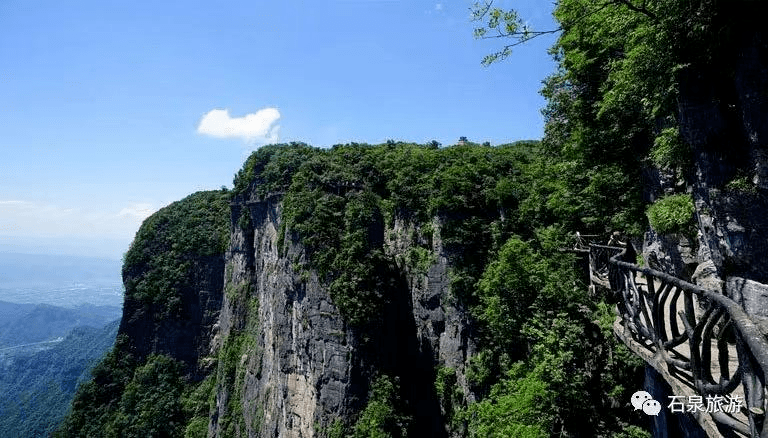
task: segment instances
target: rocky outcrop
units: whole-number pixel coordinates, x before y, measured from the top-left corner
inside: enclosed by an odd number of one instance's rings
[[[195,380],[199,380],[210,371],[205,360],[210,350],[211,333],[217,320],[222,301],[224,255],[214,255],[195,259],[188,283],[178,288],[179,308],[170,314],[163,304],[151,304],[127,294],[123,306],[123,314],[118,333],[127,337],[130,341],[131,351],[140,361],[152,354],[165,354],[183,362],[187,367],[188,374]],[[126,279],[142,274],[138,271],[126,271]]]
[[[410,430],[416,436],[448,436],[434,384],[437,366],[449,366],[457,371],[457,382],[469,393],[463,369],[474,348],[469,338],[467,318],[451,297],[448,276],[448,260],[442,248],[439,219],[425,225],[399,218],[380,231],[387,257],[396,261],[387,273],[391,278],[382,317],[374,325],[350,326],[345,322],[316,273],[307,268],[305,249],[288,237],[282,251],[278,243],[281,230],[281,195],[271,195],[260,199],[253,193],[235,199],[232,206],[232,235],[226,259],[223,306],[212,344],[212,354],[219,357],[215,409],[209,428],[210,436],[266,436],[306,438],[324,436],[336,425],[350,425],[366,403],[371,382],[376,375],[385,374],[396,378],[412,419]],[[420,264],[413,261],[415,253],[421,254]]]
[[[768,239],[768,191],[768,116],[768,99],[764,90],[768,84],[768,39],[756,24],[749,8],[735,9],[733,19],[742,21],[739,31],[729,36],[731,49],[718,55],[706,65],[693,63],[678,72],[679,96],[679,128],[682,137],[690,147],[692,154],[692,165],[686,178],[695,204],[696,240],[690,247],[696,247],[693,264],[683,253],[677,243],[656,238],[647,239],[644,254],[660,264],[657,268],[685,278],[690,274],[696,283],[709,288],[720,289],[721,285],[726,286],[723,291],[731,295],[730,287],[735,284],[730,278],[745,278],[762,283],[768,283]]]
[[[427,227],[396,217],[386,245],[390,254],[398,260],[398,266],[405,274],[408,285],[420,354],[426,357],[431,356],[434,364],[448,367],[457,370],[458,382],[462,387],[465,394],[472,394],[464,377],[464,367],[467,360],[477,350],[470,335],[471,325],[464,310],[458,307],[458,300],[451,293],[448,273],[449,269],[448,257],[440,236],[441,222],[439,218],[435,218]],[[424,270],[407,262],[408,252],[413,250],[414,242],[431,247],[429,262]]]
[[[221,418],[243,415],[234,419],[237,435],[246,436],[313,437],[317,425],[331,425],[335,419],[346,419],[355,409],[355,401],[362,394],[355,384],[352,367],[354,360],[354,334],[350,332],[314,273],[301,271],[301,247],[290,245],[284,255],[279,253],[277,243],[280,226],[280,197],[271,197],[261,201],[246,201],[233,206],[233,217],[237,219],[245,208],[249,211],[252,223],[244,228],[234,223],[230,250],[227,255],[225,294],[215,346],[220,350],[228,339],[239,334],[253,338],[240,352],[237,376],[230,386],[218,379],[216,411],[209,431],[216,436],[229,436]],[[242,407],[242,412],[228,412],[234,406]],[[233,397],[238,398],[232,403],[226,402]]]
[[[724,69],[718,65],[690,67],[680,73],[680,131],[692,150],[694,158],[692,185],[701,244],[700,262],[712,260],[721,278],[734,275],[749,278],[761,282],[768,282],[768,260],[763,256],[768,250],[768,218],[765,214],[768,203],[765,190],[768,186],[766,182],[768,125],[768,100],[764,91],[768,82],[768,54],[765,33],[757,31],[748,8],[744,8],[738,19],[745,21],[739,33],[732,36],[735,49],[724,54],[721,61],[733,69]]]
[[[642,254],[644,260],[650,268],[658,270],[686,280],[690,279],[697,266],[697,257],[695,245],[688,237],[680,234],[660,235],[652,231],[648,231],[645,235]]]

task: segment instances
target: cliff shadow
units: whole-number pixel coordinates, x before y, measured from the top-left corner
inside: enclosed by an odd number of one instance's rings
[[[408,436],[418,436],[447,437],[435,384],[437,363],[432,346],[428,339],[420,339],[415,319],[412,298],[407,281],[403,273],[393,265],[379,267],[379,278],[386,279],[382,286],[386,298],[380,317],[366,325],[359,334],[364,339],[361,343],[359,361],[353,369],[353,381],[368,383],[358,387],[358,393],[365,399],[372,380],[378,375],[387,375],[395,378],[399,383],[399,396],[403,402],[403,413],[411,417]]]

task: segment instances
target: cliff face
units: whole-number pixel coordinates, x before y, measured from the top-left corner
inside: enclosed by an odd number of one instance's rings
[[[224,245],[228,240],[228,195],[224,192],[198,192],[158,212],[147,220],[137,235],[128,253],[123,268],[123,280],[126,287],[122,318],[118,333],[129,340],[130,352],[140,363],[152,354],[164,354],[182,362],[193,381],[201,380],[209,371],[210,361],[206,361],[210,348],[210,334],[218,317],[222,300],[224,265]]]
[[[278,239],[281,228],[281,195],[258,197],[254,191],[232,203],[232,242],[226,259],[223,305],[213,346],[220,352],[214,413],[208,430],[211,436],[261,436],[304,437],[327,436],[336,428],[350,424],[366,404],[372,380],[379,374],[394,376],[402,389],[401,394],[413,419],[410,431],[418,436],[446,436],[434,384],[437,365],[448,365],[462,372],[471,344],[468,339],[465,318],[450,300],[447,259],[443,253],[438,226],[433,226],[430,236],[418,236],[433,241],[433,254],[428,265],[418,270],[405,263],[405,256],[411,248],[408,237],[421,234],[416,224],[400,219],[378,231],[389,255],[399,262],[386,274],[392,278],[381,324],[351,327],[344,320],[315,271],[306,269],[306,250],[297,242],[288,242],[283,251],[279,250]],[[234,363],[228,363],[221,351],[230,352],[235,345]],[[242,223],[243,210],[247,210],[250,221]]]
[[[768,135],[768,101],[765,90],[768,85],[768,40],[746,11],[740,19],[744,23],[732,38],[733,48],[710,65],[689,67],[679,72],[680,96],[679,107],[680,133],[692,152],[691,168],[687,179],[696,209],[696,236],[660,237],[652,233],[646,237],[645,253],[665,271],[715,290],[720,290],[743,303],[750,312],[768,316],[768,290],[753,282],[768,283],[768,258],[763,256],[768,250],[768,217],[764,214],[768,206],[768,150],[766,146]]]
[[[201,380],[209,371],[206,367],[211,364],[205,360],[210,350],[211,333],[221,308],[223,286],[224,258],[223,254],[195,258],[189,276],[189,282],[178,288],[178,308],[170,315],[163,304],[153,303],[149,304],[130,295],[126,296],[123,307],[123,317],[120,322],[119,333],[131,340],[131,352],[141,360],[152,354],[165,354],[185,363],[194,380]],[[144,273],[140,268],[127,270],[124,274],[127,281],[140,276]]]
[[[441,150],[413,145],[349,146],[325,150],[299,145],[266,146],[253,153],[235,179],[235,190],[196,193],[159,211],[144,222],[125,258],[123,272],[126,291],[124,313],[115,347],[96,370],[93,383],[81,391],[60,436],[76,436],[130,430],[128,434],[197,437],[275,436],[280,437],[335,437],[383,433],[393,436],[465,436],[469,428],[465,414],[478,393],[489,390],[496,352],[478,355],[478,322],[469,315],[478,300],[472,289],[496,249],[513,233],[502,213],[514,201],[516,166],[528,158],[515,148],[465,147]],[[482,355],[488,363],[470,361]]]
[[[253,222],[242,228],[234,220],[230,249],[227,254],[224,301],[214,344],[217,349],[229,349],[233,339],[245,336],[235,356],[237,362],[232,368],[222,360],[219,366],[215,413],[209,431],[216,436],[236,435],[285,436],[312,436],[315,423],[330,416],[343,417],[349,412],[348,403],[352,377],[350,359],[353,353],[350,337],[337,311],[318,283],[315,275],[302,274],[292,260],[300,256],[298,247],[290,246],[284,255],[279,255],[277,242],[280,217],[280,199],[273,197],[261,202],[247,201],[233,206],[233,218],[240,217],[242,209],[248,209]]]

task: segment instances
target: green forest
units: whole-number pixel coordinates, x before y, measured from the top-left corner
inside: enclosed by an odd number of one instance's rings
[[[19,354],[11,359],[9,363],[3,363],[0,375],[0,390],[6,399],[0,405],[0,429],[9,436],[49,436],[67,414],[69,404],[79,384],[90,380],[90,370],[112,346],[117,332],[118,321],[114,321],[100,328],[84,325],[72,329],[62,341],[45,350],[26,354]]]
[[[236,177],[234,192],[199,193],[162,210],[156,218],[145,222],[126,258],[126,271],[146,255],[154,265],[145,278],[126,287],[126,293],[172,312],[177,302],[172,284],[186,278],[179,261],[190,255],[222,250],[218,238],[194,247],[195,236],[217,236],[214,227],[223,222],[210,214],[190,214],[198,206],[211,206],[207,211],[222,214],[216,203],[223,195],[238,196],[251,186],[264,193],[285,192],[282,236],[298,240],[309,252],[308,267],[320,275],[336,305],[348,323],[372,333],[382,321],[377,320],[388,300],[388,266],[395,264],[383,253],[382,242],[371,240],[371,228],[405,216],[428,228],[434,216],[442,219],[441,238],[451,257],[451,291],[477,322],[479,353],[473,358],[469,378],[480,400],[467,406],[463,394],[455,394],[455,372],[449,368],[438,369],[435,387],[449,415],[450,426],[471,436],[547,436],[561,433],[642,435],[622,405],[637,385],[640,362],[613,340],[610,330],[614,315],[610,307],[589,292],[573,254],[558,252],[570,234],[556,204],[543,205],[538,201],[546,196],[541,172],[549,171],[539,142],[531,141],[493,147],[473,144],[445,147],[390,142],[382,145],[342,145],[326,150],[299,144],[265,146],[253,154]],[[93,371],[94,381],[81,387],[60,436],[120,436],[205,436],[212,385],[210,378],[199,383],[186,382],[179,363],[166,356],[151,356],[140,362],[122,354],[121,343],[129,341],[118,338],[116,349]],[[391,377],[383,376],[373,387],[372,400],[346,432],[355,437],[408,435],[408,409],[397,410],[397,387]],[[164,238],[183,229],[190,245],[174,256],[175,249],[146,251],[159,241],[146,236],[163,233]],[[403,262],[417,270],[430,264],[432,241],[418,239]],[[240,356],[241,345],[226,343],[219,356],[220,368]],[[182,228],[168,228],[175,219],[185,224]],[[603,205],[605,218],[618,213]],[[339,191],[340,185],[359,189]],[[250,219],[241,215],[238,225]]]
[[[344,144],[325,149],[298,143],[263,146],[254,152],[235,176],[232,189],[197,194],[172,205],[145,221],[125,259],[124,273],[139,264],[150,267],[141,279],[126,286],[126,295],[163,309],[167,318],[179,309],[173,287],[189,277],[194,257],[225,253],[228,223],[247,229],[253,221],[246,209],[230,219],[228,205],[249,196],[282,196],[282,219],[278,245],[281,251],[294,242],[306,249],[305,271],[316,273],[346,322],[361,333],[375,333],[389,301],[393,268],[404,264],[412,272],[426,271],[433,262],[432,227],[439,225],[442,244],[449,256],[451,297],[469,316],[478,348],[465,371],[472,398],[456,384],[456,370],[436,363],[434,387],[452,437],[649,437],[648,418],[627,408],[631,393],[642,387],[643,363],[615,339],[611,330],[615,316],[612,298],[589,293],[587,276],[574,254],[562,251],[573,233],[605,235],[617,231],[636,241],[649,226],[661,234],[694,232],[693,201],[687,187],[696,172],[688,133],[697,126],[680,118],[680,104],[689,98],[691,77],[710,84],[733,83],[734,48],[741,47],[755,23],[757,2],[692,1],[560,0],[555,8],[559,37],[551,51],[559,68],[544,84],[546,131],[543,139],[494,146],[470,143],[448,146],[391,141],[379,145]],[[241,378],[238,360],[249,342],[241,336],[228,339],[217,355],[218,371],[201,380],[190,379],[176,359],[160,355],[138,358],[125,353],[130,340],[118,337],[117,345],[93,371],[94,381],[80,387],[71,412],[55,436],[160,436],[207,437],[209,416],[215,407],[215,385],[233,385]],[[382,373],[371,383],[368,401],[356,415],[317,430],[319,437],[411,437],[414,418],[395,376]],[[527,28],[518,13],[486,3],[475,5],[476,37],[498,36],[510,43],[482,61],[487,64],[514,59],[513,47],[544,32]],[[419,224],[408,253],[399,261],[388,256],[377,230],[389,230],[397,218]],[[649,189],[649,173],[660,170],[674,177],[673,191],[661,193]],[[733,169],[724,182],[732,191],[753,192],[751,179]],[[238,409],[230,409],[231,418],[217,419],[237,437]],[[231,301],[248,291],[229,290]],[[724,84],[715,96],[730,96]]]

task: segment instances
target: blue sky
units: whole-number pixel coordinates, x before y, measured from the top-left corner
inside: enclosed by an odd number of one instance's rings
[[[556,68],[547,51],[556,36],[547,36],[517,48],[508,60],[486,68],[479,65],[483,56],[501,46],[501,40],[473,40],[468,1],[373,0],[184,2],[89,0],[2,0],[0,8],[0,251],[70,253],[120,258],[146,215],[195,191],[228,186],[250,151],[268,142],[302,141],[323,147],[352,141],[378,143],[388,139],[421,142],[435,140],[449,146],[461,136],[494,144],[543,136],[541,81]],[[537,29],[553,29],[550,1],[497,1],[495,5],[515,7]]]

